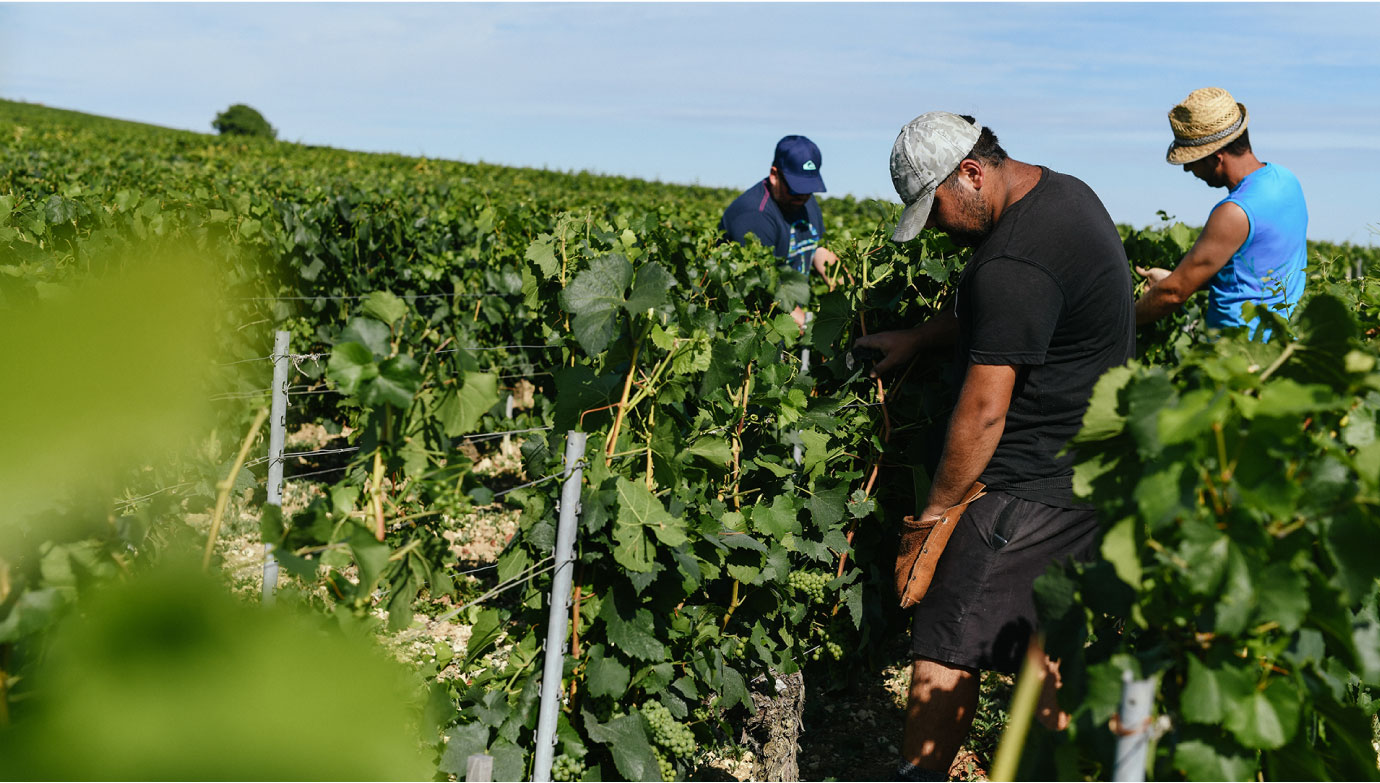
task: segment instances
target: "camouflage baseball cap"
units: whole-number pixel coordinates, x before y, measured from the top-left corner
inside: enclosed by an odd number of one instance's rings
[[[890,168],[894,186],[906,207],[892,238],[894,242],[904,242],[914,238],[925,227],[932,205],[936,188],[958,165],[977,143],[982,128],[957,115],[946,112],[929,112],[913,119],[903,127],[893,146],[890,159]]]

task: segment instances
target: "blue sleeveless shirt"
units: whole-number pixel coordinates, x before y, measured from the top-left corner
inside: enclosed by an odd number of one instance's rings
[[[1305,282],[1307,210],[1301,186],[1295,176],[1282,166],[1268,163],[1243,179],[1217,206],[1230,202],[1240,207],[1248,218],[1250,230],[1246,241],[1209,282],[1209,299],[1206,320],[1209,327],[1249,326],[1254,333],[1259,319],[1247,323],[1241,317],[1241,305],[1247,301],[1266,306],[1283,304],[1283,316],[1290,317],[1302,294]]]

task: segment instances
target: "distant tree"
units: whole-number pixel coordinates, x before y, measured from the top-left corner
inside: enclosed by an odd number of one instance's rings
[[[245,104],[234,104],[223,112],[219,113],[211,124],[213,128],[223,135],[252,136],[275,140],[277,132],[257,110]]]

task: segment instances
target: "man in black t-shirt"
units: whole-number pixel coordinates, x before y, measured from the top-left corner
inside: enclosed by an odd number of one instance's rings
[[[778,141],[768,176],[736,198],[726,209],[721,219],[720,229],[728,238],[741,244],[746,242],[749,234],[773,250],[776,256],[797,272],[808,274],[812,267],[833,288],[826,268],[839,260],[832,252],[821,246],[824,234],[824,225],[819,204],[812,194],[826,191],[820,172],[822,160],[818,147],[805,136],[791,135]],[[804,311],[798,306],[792,314],[802,330],[805,322]]]
[[[917,328],[862,337],[856,344],[883,351],[874,373],[898,367],[922,350],[956,345],[966,372],[922,519],[936,519],[965,499],[977,480],[988,488],[958,519],[926,594],[915,607],[912,641],[914,659],[900,774],[904,780],[944,780],[977,708],[980,670],[1016,671],[1029,651],[1036,624],[1032,582],[1052,561],[1095,554],[1099,527],[1092,510],[1072,495],[1072,456],[1059,454],[1079,428],[1095,382],[1108,369],[1124,364],[1134,352],[1134,306],[1129,266],[1116,228],[1097,196],[1078,179],[1008,158],[992,132],[968,117],[933,111],[904,126],[890,156],[893,181],[907,207],[892,239],[906,242],[928,227],[941,230],[974,252],[959,278],[954,304]],[[1044,658],[1047,673],[1041,718],[1058,729],[1065,720],[1052,696],[1058,670]]]

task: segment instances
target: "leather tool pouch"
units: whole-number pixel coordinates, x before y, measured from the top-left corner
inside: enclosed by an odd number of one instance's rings
[[[959,519],[970,504],[985,494],[985,486],[980,482],[975,482],[964,501],[946,510],[940,517],[921,521],[909,515],[904,519],[899,551],[895,569],[896,589],[902,608],[908,608],[918,603],[928,590],[940,557]]]

